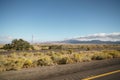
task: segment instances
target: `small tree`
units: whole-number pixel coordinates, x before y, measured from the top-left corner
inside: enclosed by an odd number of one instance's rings
[[[3,49],[8,50],[12,49],[15,50],[29,50],[30,48],[33,49],[33,47],[34,46],[30,45],[30,43],[22,39],[16,39],[12,40],[12,43],[10,44],[5,44],[3,47]]]
[[[4,48],[2,49],[9,50],[12,48],[11,44],[6,44],[2,47]]]

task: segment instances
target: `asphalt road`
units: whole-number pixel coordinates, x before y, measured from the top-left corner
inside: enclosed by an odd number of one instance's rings
[[[116,73],[105,76],[93,79],[94,80],[120,80],[120,72],[119,72],[117,73]]]
[[[88,78],[99,75],[107,73],[118,70],[120,70],[120,65],[111,65],[113,66],[104,67],[95,69],[87,70],[88,71],[84,71],[80,72],[82,71],[79,72],[68,74],[56,77],[51,77],[50,79],[50,77],[47,79],[44,80],[120,80],[120,72],[111,74],[106,76],[101,77],[93,79],[88,79]]]
[[[1,72],[0,75],[0,80],[120,80],[120,71],[117,70],[120,70],[120,59],[111,59],[109,60],[105,60],[95,61],[79,63],[73,64],[59,65],[53,66],[39,67],[35,68],[25,69],[18,71],[11,71]],[[105,74],[104,76],[95,78],[95,76],[98,76],[103,74]],[[114,71],[118,71],[119,72],[114,72]],[[108,74],[110,75],[105,75]],[[91,78],[93,79],[88,79]]]

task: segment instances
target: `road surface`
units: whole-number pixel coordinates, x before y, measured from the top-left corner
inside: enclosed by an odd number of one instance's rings
[[[81,73],[81,71],[74,73],[64,75],[56,77],[51,77],[50,79],[50,77],[47,79],[44,80],[120,80],[120,71],[115,73],[111,74],[96,78],[93,77],[104,74],[111,72],[117,71],[120,70],[120,65],[113,65],[111,66],[101,68],[93,69],[85,71],[82,71]]]

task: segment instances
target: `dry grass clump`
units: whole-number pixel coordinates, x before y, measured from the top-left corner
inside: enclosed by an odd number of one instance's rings
[[[50,56],[41,56],[43,57],[39,57],[41,58],[37,60],[37,65],[44,66],[48,66],[53,65],[53,61]]]
[[[112,57],[113,56],[107,53],[96,53],[92,56],[92,60],[100,60],[107,59],[111,59]]]
[[[63,57],[63,58],[59,60],[59,64],[67,64],[74,63],[74,62],[70,57],[66,56],[67,57]]]
[[[120,58],[120,51],[111,50],[107,51],[109,50],[103,50],[105,51],[98,52],[93,54],[92,59],[94,60],[98,60],[109,59],[116,58]]]
[[[102,52],[107,53],[110,55],[114,58],[120,58],[120,51],[114,50],[108,50],[110,51],[107,50]]]
[[[24,63],[24,60],[20,59],[9,59],[3,63],[3,67],[4,66],[6,71],[13,70],[18,70],[22,68]]]
[[[73,60],[76,62],[82,62],[91,61],[91,55],[90,54],[86,54],[82,53],[80,54],[76,53],[74,54],[73,55]]]
[[[23,68],[27,68],[32,67],[33,61],[29,59],[28,59],[24,61]]]
[[[51,56],[52,61],[53,59],[54,64],[59,64],[59,62],[63,57],[63,55],[61,54],[56,53],[52,53]]]

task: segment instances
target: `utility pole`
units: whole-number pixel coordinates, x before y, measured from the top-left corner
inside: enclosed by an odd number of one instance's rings
[[[32,34],[32,43],[33,45],[33,40],[34,36]]]

